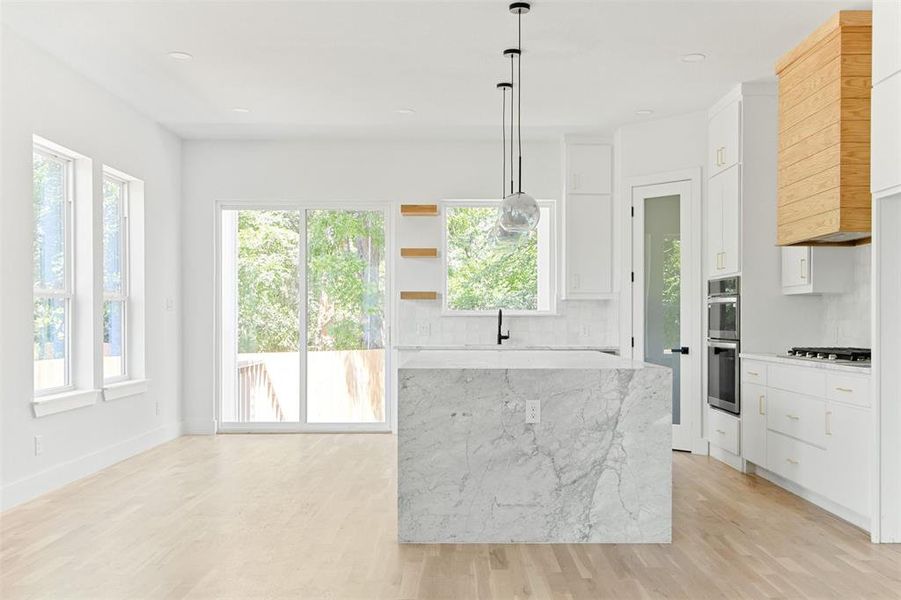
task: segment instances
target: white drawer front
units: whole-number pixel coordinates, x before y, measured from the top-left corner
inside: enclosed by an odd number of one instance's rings
[[[870,406],[870,382],[869,377],[843,373],[828,373],[826,381],[826,393],[828,399],[866,407]]]
[[[767,380],[767,364],[765,363],[742,359],[741,366],[741,382],[766,386]]]
[[[826,381],[826,371],[822,370],[778,364],[772,364],[768,366],[767,385],[769,387],[817,397],[825,397]]]
[[[769,389],[767,396],[767,428],[818,446],[825,447],[826,443],[826,402],[821,399],[776,389]]]
[[[727,451],[736,455],[740,455],[740,422],[738,418],[713,409],[708,409],[708,422],[709,428],[708,435],[708,439],[710,443]]]
[[[806,488],[823,495],[828,494],[828,468],[826,451],[772,431],[767,431],[767,469]]]

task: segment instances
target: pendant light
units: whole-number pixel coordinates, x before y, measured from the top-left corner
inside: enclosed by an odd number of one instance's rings
[[[499,224],[506,231],[510,233],[525,233],[535,229],[540,218],[540,210],[536,201],[532,196],[522,191],[522,153],[521,130],[521,16],[529,12],[531,5],[527,2],[514,2],[509,5],[509,11],[517,16],[517,48],[508,49],[504,51],[504,55],[510,57],[511,63],[511,82],[516,93],[516,137],[518,148],[518,189],[514,192],[513,185],[513,168],[512,157],[514,138],[513,124],[514,118],[512,106],[513,100],[511,93],[511,185],[510,194],[503,199],[499,212]],[[514,81],[514,58],[516,62],[516,76]]]

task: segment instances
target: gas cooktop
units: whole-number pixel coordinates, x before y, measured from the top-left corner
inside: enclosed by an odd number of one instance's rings
[[[843,347],[793,347],[787,351],[787,356],[798,358],[827,361],[848,362],[868,362],[871,358],[871,350],[867,348]]]

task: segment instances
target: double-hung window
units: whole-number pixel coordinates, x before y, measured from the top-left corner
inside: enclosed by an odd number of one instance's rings
[[[515,236],[507,234],[496,224],[500,202],[495,200],[453,200],[444,202],[444,232],[446,261],[444,305],[445,313],[485,313],[502,309],[512,314],[549,314],[555,312],[556,276],[554,201],[539,201],[540,221],[535,231]]]
[[[73,224],[72,216],[73,184],[73,161],[37,144],[33,150],[33,208],[34,214],[33,259],[34,341],[34,387],[36,396],[64,391],[73,387],[71,332],[73,309]]]
[[[105,172],[103,179],[103,203],[102,214],[103,236],[103,374],[105,382],[113,382],[126,379],[128,375],[126,355],[126,343],[128,315],[128,259],[129,255],[128,224],[128,196],[129,186],[126,180]]]

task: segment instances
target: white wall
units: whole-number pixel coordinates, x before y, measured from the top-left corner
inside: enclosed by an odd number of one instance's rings
[[[179,246],[180,140],[53,58],[3,28],[2,35],[2,217],[0,221],[0,264],[3,305],[0,314],[0,342],[1,346],[0,407],[2,414],[2,505],[9,506],[91,472],[179,434],[180,410],[179,393],[180,339],[178,313],[166,310],[166,299],[179,299]],[[98,404],[37,419],[32,415],[32,154],[33,133],[92,158],[95,186],[99,180],[101,166],[105,164],[144,180],[146,187],[146,372],[151,384],[146,394]],[[44,453],[34,456],[34,435],[43,435]]]
[[[185,422],[191,432],[211,432],[214,426],[215,364],[215,214],[217,201],[237,200],[261,203],[274,200],[298,200],[306,202],[361,201],[391,203],[394,224],[394,297],[397,324],[393,341],[397,345],[434,345],[464,343],[490,343],[496,334],[494,317],[440,317],[440,302],[397,301],[399,290],[442,290],[441,260],[400,259],[400,246],[440,246],[442,221],[436,217],[399,217],[399,203],[427,203],[450,199],[494,198],[501,194],[500,151],[498,142],[441,142],[419,141],[297,141],[267,142],[191,141],[184,143],[183,268],[184,310],[183,314]],[[514,343],[531,343],[616,345],[615,302],[560,302],[561,317],[513,317],[509,321]],[[537,198],[561,200],[561,146],[558,142],[524,142],[524,178],[526,190]],[[590,323],[590,335],[583,335],[581,323]],[[428,324],[429,334],[418,333],[420,323]]]

